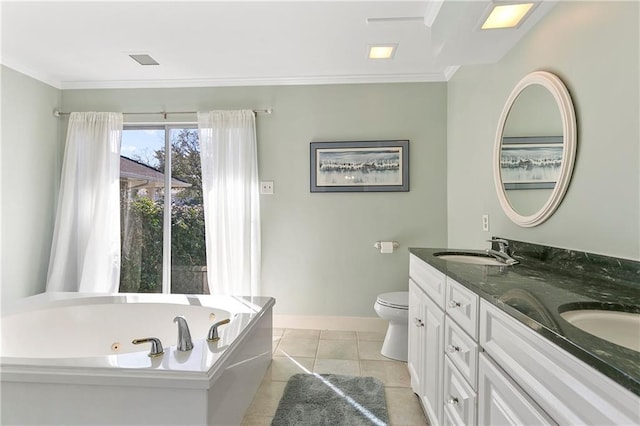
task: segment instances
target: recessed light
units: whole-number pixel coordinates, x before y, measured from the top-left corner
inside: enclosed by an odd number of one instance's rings
[[[148,65],[159,65],[159,63],[149,55],[147,54],[129,54],[130,57],[141,65],[147,66]]]
[[[526,15],[529,13],[534,5],[534,3],[522,3],[518,4],[495,4],[489,15],[481,26],[481,29],[513,28],[518,26]]]
[[[390,59],[394,57],[395,51],[397,47],[397,44],[382,44],[378,45],[370,45],[369,48],[368,59]]]

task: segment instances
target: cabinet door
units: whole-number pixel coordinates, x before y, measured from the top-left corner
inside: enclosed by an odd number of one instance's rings
[[[494,426],[509,425],[552,425],[556,423],[534,402],[505,374],[484,354],[480,354],[479,365],[478,410],[478,425]]]
[[[411,380],[411,386],[414,392],[419,395],[423,395],[421,379],[424,370],[423,365],[424,330],[425,320],[423,303],[422,299],[425,295],[411,278],[409,281],[409,292],[408,313],[409,317],[408,330],[408,368]]]
[[[410,277],[432,300],[436,302],[440,309],[444,310],[446,286],[446,277],[445,275],[414,255],[410,253],[410,269],[409,273]]]
[[[488,302],[483,300],[481,304],[480,323],[480,344],[489,356],[547,413],[559,424],[640,425],[640,398],[572,355]]]
[[[421,378],[423,390],[421,397],[426,411],[432,424],[439,425],[443,423],[443,412],[442,394],[444,353],[443,349],[444,341],[444,312],[427,296],[423,294],[423,302],[425,319],[424,324],[424,333],[423,352],[424,356],[423,363],[424,370]]]

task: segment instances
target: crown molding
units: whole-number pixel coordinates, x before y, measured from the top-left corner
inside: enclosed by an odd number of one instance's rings
[[[428,27],[432,27],[438,15],[445,0],[433,0],[428,2],[427,3],[426,8],[424,16],[424,24]]]
[[[454,65],[456,66],[450,66],[446,67],[443,73],[446,81],[449,81],[458,70],[462,66],[458,65]]]
[[[307,76],[257,77],[222,77],[199,79],[132,80],[60,81],[47,74],[35,71],[4,55],[0,60],[0,64],[60,90],[91,89],[125,89],[148,88],[185,88],[208,87],[272,86],[289,85],[319,85],[342,84],[374,84],[397,83],[432,82],[446,82],[459,67],[449,67],[438,73],[415,73],[368,75],[341,75]]]
[[[315,76],[309,76],[299,77],[295,76],[281,77],[225,77],[205,79],[185,79],[151,80],[95,81],[66,81],[61,83],[61,88],[65,90],[80,89],[114,89],[137,88],[165,88],[210,87],[255,86],[300,85],[358,84],[377,83],[441,82],[447,81],[444,73],[418,73],[414,74],[361,75]]]
[[[7,56],[3,55],[0,59],[0,64],[17,72],[23,74],[41,82],[57,89],[62,89],[62,83],[58,80],[47,74],[36,71]]]

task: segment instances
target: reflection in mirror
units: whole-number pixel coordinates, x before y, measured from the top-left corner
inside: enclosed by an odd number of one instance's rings
[[[525,227],[536,226],[550,217],[559,205],[568,187],[572,172],[576,148],[576,129],[574,108],[567,89],[557,76],[542,70],[525,76],[516,86],[507,100],[499,121],[494,150],[494,180],[500,204],[507,215],[514,223]]]
[[[504,126],[501,156],[501,177],[507,198],[515,211],[522,216],[532,215],[541,209],[551,194],[559,175],[562,158],[562,121],[559,109],[551,93],[542,85],[528,85],[516,98],[510,110]]]

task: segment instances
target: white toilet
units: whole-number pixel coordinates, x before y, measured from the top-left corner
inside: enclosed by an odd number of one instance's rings
[[[381,351],[382,356],[393,359],[406,362],[408,351],[408,291],[402,291],[400,292],[391,292],[378,295],[374,308],[379,317],[389,321],[388,327]]]

